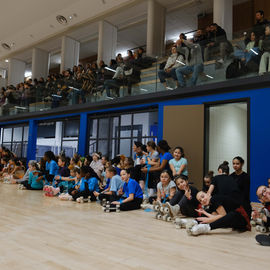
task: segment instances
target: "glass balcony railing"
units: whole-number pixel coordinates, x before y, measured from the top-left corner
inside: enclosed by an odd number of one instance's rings
[[[106,100],[120,99],[127,96],[134,96],[165,91],[172,91],[179,87],[192,87],[225,81],[231,78],[238,78],[255,77],[265,72],[266,68],[259,71],[260,62],[263,54],[261,37],[256,37],[250,34],[252,30],[234,34],[235,39],[229,42],[221,38],[211,42],[210,46],[203,40],[197,43],[186,41],[181,42],[177,49],[181,56],[176,58],[160,57],[153,58],[149,57],[144,57],[130,61],[125,61],[117,66],[104,67],[98,70],[89,70],[75,74],[65,72],[63,76],[59,75],[52,75],[50,80],[45,82],[39,82],[36,86],[18,87],[18,89],[8,87],[5,93],[1,93],[0,101],[2,102],[0,109],[0,116],[13,115],[41,111],[45,111],[60,107],[68,107],[76,104],[95,103],[100,103]]]

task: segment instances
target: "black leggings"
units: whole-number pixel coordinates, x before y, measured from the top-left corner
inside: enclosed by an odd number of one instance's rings
[[[122,196],[118,196],[114,191],[112,195],[101,193],[100,193],[98,197],[101,202],[102,202],[103,199],[106,199],[106,201],[110,201],[110,202],[119,200],[121,197]]]
[[[124,203],[121,203],[120,206],[120,210],[123,211],[127,211],[140,209],[140,207],[142,203],[143,199],[139,198],[134,198],[134,200]],[[116,208],[116,205],[112,204],[109,206],[112,208]]]
[[[235,211],[231,211],[233,212],[230,212],[221,218],[209,224],[212,230],[220,228],[231,228],[239,230],[245,230],[247,225],[247,223],[244,217],[239,213]]]
[[[43,188],[36,189],[31,187],[31,186],[28,182],[27,180],[21,183],[21,184],[25,185],[23,186],[27,188],[25,189],[32,190],[42,190]]]

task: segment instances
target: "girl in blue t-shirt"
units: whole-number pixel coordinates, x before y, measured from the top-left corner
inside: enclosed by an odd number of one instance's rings
[[[90,196],[91,201],[96,201],[96,198],[94,194],[95,191],[99,192],[99,183],[98,183],[100,179],[92,168],[87,166],[83,166],[80,170],[81,179],[80,181],[70,193],[72,195],[73,199],[74,200],[80,202],[79,198],[82,197],[86,199]]]
[[[170,168],[172,172],[173,176],[179,175],[184,174],[182,175],[188,176],[187,165],[187,160],[184,156],[184,150],[182,147],[178,146],[174,148],[173,156],[174,158],[169,161]]]
[[[57,175],[59,167],[58,166],[55,160],[56,159],[54,153],[51,151],[46,151],[44,154],[44,161],[46,162],[45,169],[45,175],[46,181],[45,179],[46,184],[52,184],[53,180],[55,175]]]
[[[111,206],[120,205],[120,210],[125,211],[140,209],[143,199],[143,192],[138,182],[130,178],[130,170],[128,169],[123,169],[120,174],[122,179],[125,183],[124,182],[123,188],[118,191],[118,194],[125,195],[125,199],[118,201],[113,201]]]

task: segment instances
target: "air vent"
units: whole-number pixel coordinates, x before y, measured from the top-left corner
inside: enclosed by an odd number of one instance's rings
[[[9,50],[11,50],[11,46],[6,43],[2,43],[1,45],[4,49]]]
[[[62,15],[58,15],[57,17],[56,15],[56,21],[57,19],[58,23],[63,24],[67,24],[68,23],[67,19],[63,16]]]

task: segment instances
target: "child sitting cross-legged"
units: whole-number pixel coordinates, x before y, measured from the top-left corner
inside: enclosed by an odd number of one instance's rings
[[[101,202],[101,204],[104,199],[107,201],[114,201],[120,199],[120,197],[122,196],[118,195],[118,191],[122,188],[124,183],[119,175],[117,175],[117,172],[115,168],[111,166],[106,169],[106,177],[107,179],[111,179],[110,182],[109,186],[103,191],[99,193],[99,192],[94,191],[94,195],[99,198],[99,199]]]
[[[99,191],[98,177],[97,175],[91,167],[86,166],[82,166],[80,170],[80,172],[81,180],[76,184],[74,188],[69,191],[70,195],[72,195],[73,199],[74,200],[80,202],[79,198],[82,197],[86,200],[90,195],[90,200],[92,201],[96,201],[96,198],[93,192],[95,191]]]
[[[34,190],[41,190],[43,189],[43,185],[42,176],[40,176],[40,173],[38,165],[36,162],[32,161],[29,165],[29,179],[25,181],[20,184],[19,188],[23,189]]]
[[[126,198],[120,201],[114,201],[111,203],[111,207],[116,207],[116,205],[120,205],[120,210],[122,211],[126,211],[140,209],[140,206],[143,200],[143,192],[139,184],[134,180],[130,178],[130,170],[128,169],[125,169],[121,170],[121,177],[124,182],[125,182],[122,190],[120,189],[118,193],[120,194],[118,195],[124,194]]]

